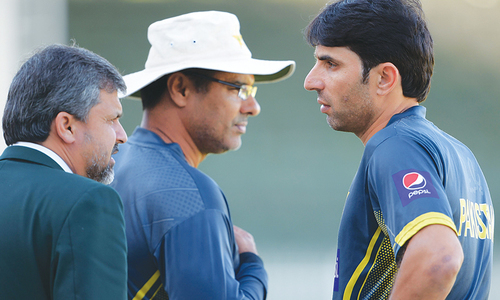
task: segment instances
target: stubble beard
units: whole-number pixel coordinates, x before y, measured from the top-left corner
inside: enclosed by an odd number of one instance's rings
[[[101,162],[103,160],[96,160],[86,168],[87,177],[98,182],[102,183],[106,185],[110,184],[114,179],[114,171],[113,166],[109,162],[103,169]]]
[[[224,138],[222,137],[215,136],[213,130],[206,128],[206,130],[198,130],[194,139],[194,141],[198,148],[201,153],[208,154],[219,154],[224,153],[230,150],[235,150],[240,147],[231,147],[224,142]]]
[[[197,147],[200,152],[206,154],[219,154],[224,153],[230,150],[238,150],[241,146],[241,139],[238,145],[232,146],[228,141],[227,143],[224,133],[218,134],[215,129],[210,127],[204,126],[198,126],[194,131],[193,140]]]
[[[341,112],[337,111],[332,106],[333,112],[331,115],[326,115],[327,122],[331,128],[337,131],[347,132],[351,132],[357,135],[361,134],[367,130],[373,118],[373,105],[371,97],[368,90],[368,86],[362,82],[361,82],[350,90],[348,94],[343,97],[344,105],[351,105],[349,109]],[[354,105],[351,104],[355,101]]]
[[[114,163],[110,158],[108,162],[106,162],[108,159],[108,152],[101,147],[97,146],[92,152],[90,156],[89,163],[86,168],[86,174],[88,178],[107,185],[111,183],[114,179]],[[118,145],[116,143],[111,153],[115,153],[118,149]],[[87,136],[87,142],[91,144],[93,139],[91,136]]]

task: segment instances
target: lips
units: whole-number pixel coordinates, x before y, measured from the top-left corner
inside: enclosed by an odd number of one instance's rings
[[[320,110],[323,113],[328,113],[328,112],[331,108],[331,106],[330,106],[325,102],[318,98],[317,102],[321,105]]]
[[[323,113],[328,113],[328,111],[329,111],[331,107],[327,105],[321,105],[320,111]]]
[[[114,154],[118,153],[119,149],[118,144],[115,144],[112,150],[112,154],[114,155]]]
[[[235,124],[235,126],[238,130],[239,132],[243,133],[247,132],[246,131],[247,122],[241,122],[243,123],[239,123]]]
[[[113,155],[119,152],[119,149],[118,144],[115,144],[112,150],[112,155]],[[110,160],[109,164],[112,166],[114,166],[115,162],[114,158],[111,156],[110,155]]]

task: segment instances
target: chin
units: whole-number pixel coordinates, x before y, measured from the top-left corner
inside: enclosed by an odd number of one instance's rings
[[[220,142],[219,146],[220,150],[218,153],[223,153],[229,151],[233,151],[237,150],[241,147],[242,143],[241,136],[237,135],[239,136],[233,136],[233,137]]]
[[[232,144],[228,149],[229,150],[235,151],[239,149],[242,145],[242,143],[241,138],[239,139],[233,143]]]
[[[107,175],[102,179],[101,183],[102,183],[106,185],[108,185],[112,183],[114,179],[114,173],[113,169],[111,169],[109,174],[105,174]]]

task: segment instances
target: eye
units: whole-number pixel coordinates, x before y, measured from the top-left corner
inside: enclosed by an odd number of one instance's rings
[[[328,67],[333,68],[337,66],[338,65],[331,61],[326,61],[326,62],[328,66]]]

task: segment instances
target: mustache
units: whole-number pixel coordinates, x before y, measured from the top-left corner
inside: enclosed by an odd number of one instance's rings
[[[115,154],[119,152],[118,142],[117,144],[116,142],[112,150],[112,154]]]
[[[234,121],[235,124],[242,123],[248,123],[248,116],[241,116],[236,119]]]

